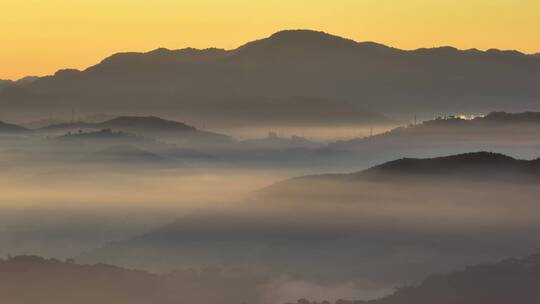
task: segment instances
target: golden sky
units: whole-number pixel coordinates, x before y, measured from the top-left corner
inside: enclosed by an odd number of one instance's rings
[[[82,69],[94,64],[112,53],[123,51],[146,51],[161,47],[174,49],[190,46],[200,48],[208,47],[233,48],[251,40],[267,36],[279,30],[303,28],[321,30],[360,41],[370,40],[405,49],[446,45],[452,45],[461,48],[487,48],[516,49],[529,53],[540,52],[540,0],[296,0],[54,0],[0,0],[0,79],[14,79],[29,75],[45,75],[66,67]]]

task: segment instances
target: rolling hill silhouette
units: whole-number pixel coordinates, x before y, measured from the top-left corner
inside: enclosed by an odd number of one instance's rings
[[[459,178],[467,180],[474,179],[486,181],[500,179],[520,181],[524,178],[540,178],[540,160],[536,159],[531,161],[523,160],[518,160],[502,154],[486,152],[478,152],[444,157],[440,157],[429,159],[419,159],[407,158],[393,161],[371,168],[360,173],[355,173],[351,176],[371,179],[372,178],[382,178],[385,176],[399,176],[403,175],[432,178],[436,177],[443,178]]]
[[[321,187],[321,183],[341,183],[386,182],[406,184],[410,183],[414,184],[420,181],[439,182],[443,183],[456,181],[475,182],[492,182],[496,181],[510,183],[520,183],[526,181],[537,181],[540,177],[540,159],[530,160],[519,160],[502,154],[486,152],[475,152],[449,156],[424,159],[410,158],[404,158],[384,163],[359,172],[344,174],[328,174],[314,175],[295,178],[277,183],[265,189],[261,193],[271,196],[275,193],[279,193],[280,197],[288,194],[291,195],[296,192]],[[322,187],[328,192],[333,192],[332,187]]]
[[[31,130],[25,128],[17,125],[7,123],[0,121],[0,134],[7,134],[20,133],[24,133],[31,132]]]
[[[232,137],[216,133],[199,130],[183,123],[164,119],[158,117],[150,116],[143,117],[137,116],[122,116],[113,119],[98,123],[75,122],[71,123],[66,123],[50,125],[37,130],[43,132],[78,132],[78,130],[108,130],[126,132],[137,135],[153,138],[171,138],[196,142],[223,143],[232,141]],[[87,134],[81,134],[81,136],[90,136]],[[109,132],[109,134],[118,134],[114,132]]]
[[[320,32],[298,30],[279,32],[267,38],[252,42],[233,50],[208,49],[204,50],[189,49],[179,50],[158,49],[147,53],[126,53],[116,54],[83,71],[63,70],[52,76],[43,77],[25,86],[8,86],[0,91],[0,105],[14,114],[19,110],[32,108],[34,112],[64,111],[74,107],[81,111],[120,112],[129,109],[140,112],[149,110],[173,115],[185,121],[206,121],[213,126],[235,125],[308,124],[365,124],[388,123],[387,119],[371,112],[400,114],[409,117],[414,113],[469,112],[484,112],[494,109],[538,109],[540,64],[536,57],[513,51],[488,50],[484,51],[459,50],[449,47],[405,51],[370,42],[357,42]]]

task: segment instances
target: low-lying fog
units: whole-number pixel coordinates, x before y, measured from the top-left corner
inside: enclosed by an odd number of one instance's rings
[[[335,300],[339,298],[366,299],[389,293],[396,287],[416,283],[427,275],[456,269],[467,265],[540,252],[536,239],[540,221],[537,180],[520,181],[426,180],[417,180],[404,176],[391,180],[348,181],[332,180],[301,182],[284,180],[309,173],[350,172],[405,156],[432,156],[479,150],[489,150],[533,158],[538,148],[532,131],[512,144],[513,130],[502,140],[495,138],[483,141],[473,137],[468,141],[463,139],[468,134],[447,132],[448,137],[434,143],[430,134],[407,130],[388,135],[333,144],[285,143],[271,138],[197,150],[183,149],[156,141],[129,137],[128,148],[116,149],[116,141],[64,141],[43,136],[3,137],[0,144],[0,255],[35,254],[48,257],[73,258],[82,263],[106,262],[121,266],[163,272],[179,269],[241,269],[267,277],[263,298],[272,300],[263,303],[277,304],[308,296],[315,300]],[[289,129],[251,130],[241,136],[250,137],[273,131],[284,138],[294,134],[322,141],[356,135],[358,128],[344,128],[340,130],[311,130]],[[376,133],[382,131],[374,128],[361,131]]]
[[[0,172],[0,183],[2,187],[2,194],[0,198],[2,239],[12,241],[1,246],[3,254],[31,253],[65,257],[80,253],[81,248],[88,249],[111,240],[122,239],[167,223],[181,216],[206,210],[220,211],[234,209],[247,193],[268,186],[288,175],[282,172],[269,172],[221,170],[217,169],[213,172],[196,170],[166,169],[93,168],[83,166],[42,167],[34,171],[12,169]]]
[[[370,126],[369,125],[357,126],[353,125],[333,126],[276,126],[236,128],[222,128],[218,132],[232,135],[239,138],[246,139],[262,138],[266,136],[270,133],[274,133],[278,136],[288,138],[286,137],[298,136],[315,141],[322,142],[331,142],[337,140],[345,140],[384,133],[400,125],[379,125],[375,124]]]
[[[431,273],[450,270],[473,263],[495,260],[509,256],[522,255],[540,250],[540,246],[533,243],[539,225],[540,207],[536,204],[539,191],[535,184],[474,183],[466,182],[439,183],[333,182],[295,184],[283,191],[267,187],[300,172],[217,169],[211,170],[133,168],[73,166],[60,167],[54,166],[32,171],[11,169],[0,174],[2,184],[0,241],[1,255],[28,253],[61,258],[75,257],[78,261],[91,263],[101,261],[133,268],[142,268],[160,272],[176,269],[213,267],[224,268],[244,268],[270,275],[273,297],[277,303],[294,300],[308,293],[312,299],[357,298],[372,298],[392,291],[393,287],[416,282]]]

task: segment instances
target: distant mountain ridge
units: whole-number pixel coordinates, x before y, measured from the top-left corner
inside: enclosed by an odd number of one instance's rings
[[[388,122],[379,116],[373,116],[373,112],[411,117],[415,113],[468,112],[483,112],[495,109],[508,110],[540,109],[538,102],[540,95],[540,62],[533,56],[514,51],[484,50],[459,50],[449,47],[405,51],[370,42],[357,42],[321,32],[298,30],[279,32],[267,38],[248,43],[234,50],[209,49],[205,50],[187,49],[174,51],[159,49],[146,53],[128,53],[116,54],[83,71],[63,70],[52,76],[41,78],[23,87],[6,87],[0,91],[0,105],[15,114],[22,109],[32,108],[33,112],[60,111],[74,107],[82,111],[117,112],[133,109],[142,112],[152,109],[156,113],[170,113],[184,121],[207,121],[215,126],[234,125],[304,124],[371,124]]]

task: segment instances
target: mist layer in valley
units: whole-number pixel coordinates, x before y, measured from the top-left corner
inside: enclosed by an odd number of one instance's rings
[[[109,160],[61,167],[56,161],[39,169],[12,169],[2,179],[8,190],[2,195],[4,255],[30,253],[53,257],[70,258],[87,263],[103,262],[161,273],[177,269],[237,269],[263,276],[270,282],[278,284],[273,291],[280,300],[288,301],[323,289],[327,297],[372,298],[384,295],[405,282],[416,283],[430,273],[450,270],[470,264],[539,251],[534,242],[540,210],[536,207],[538,168],[537,161],[523,161],[497,154],[476,153],[435,160],[399,160],[353,174],[316,175],[277,182],[299,172],[215,168],[202,170],[158,165],[125,166]]]
[[[104,263],[161,274],[190,269],[198,274],[205,269],[219,269],[228,275],[241,273],[237,288],[252,286],[245,282],[258,282],[251,303],[281,303],[311,296],[313,300],[371,299],[390,294],[396,286],[419,283],[430,274],[455,270],[468,265],[530,254],[540,250],[535,242],[540,210],[537,205],[539,170],[537,136],[540,126],[538,113],[496,113],[474,118],[444,117],[347,140],[313,140],[300,136],[288,137],[278,134],[244,139],[224,133],[202,130],[181,122],[150,116],[108,117],[104,120],[56,122],[45,126],[22,126],[6,123],[0,124],[0,181],[2,185],[0,241],[1,255],[33,254],[91,264]],[[213,288],[220,281],[199,281],[198,290]],[[231,303],[244,302],[241,291],[229,294]],[[212,299],[200,299],[198,303],[211,303]],[[471,151],[499,151],[462,154]]]

